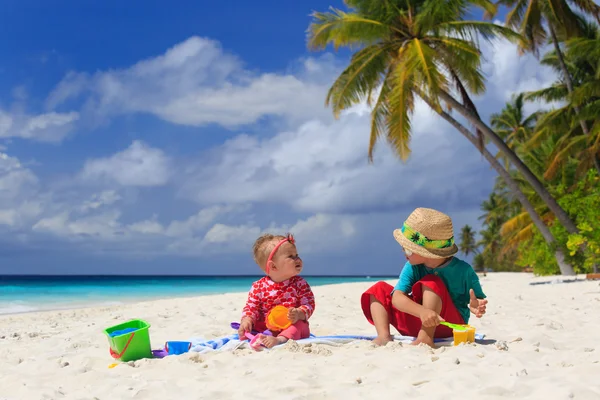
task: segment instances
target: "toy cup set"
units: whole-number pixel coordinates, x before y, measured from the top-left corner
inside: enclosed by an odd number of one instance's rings
[[[149,333],[150,324],[142,320],[135,319],[107,328],[103,331],[106,335],[108,339],[110,348],[109,349],[110,355],[116,360],[124,362],[137,360],[145,358],[161,358],[170,355],[177,355],[185,353],[191,349],[191,342],[175,341],[166,341],[164,350],[152,350]]]
[[[250,347],[257,351],[264,347],[261,341],[264,336],[271,336],[273,335],[272,331],[278,332],[288,328],[292,324],[288,317],[288,308],[278,305],[269,311],[266,317],[266,325],[268,329],[262,332],[259,332],[255,334],[251,332],[245,332],[245,336],[249,341]],[[236,330],[240,328],[240,324],[236,322],[232,322],[231,327]]]
[[[454,347],[462,343],[473,343],[475,340],[475,335],[476,329],[469,325],[463,325],[448,323],[444,321],[440,323],[453,329]]]

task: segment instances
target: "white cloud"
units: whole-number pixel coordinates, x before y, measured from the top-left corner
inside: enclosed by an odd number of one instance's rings
[[[170,175],[170,162],[168,158],[162,150],[152,147],[141,141],[135,140],[128,148],[109,157],[87,160],[80,175],[85,180],[96,180],[114,182],[124,186],[160,186],[166,184]]]
[[[164,230],[163,226],[153,218],[150,220],[146,220],[134,223],[127,226],[130,231],[139,233],[144,234],[163,234]]]
[[[62,236],[74,238],[89,236],[96,237],[99,239],[114,239],[119,229],[120,225],[118,221],[120,214],[117,210],[113,210],[107,212],[95,215],[83,217],[72,220],[70,218],[70,213],[66,211],[54,216],[42,219],[35,224],[32,228],[34,231],[47,232],[53,233]]]
[[[261,135],[241,134],[203,152],[191,162],[137,140],[127,148],[106,157],[87,160],[75,178],[59,187],[52,182],[40,182],[37,176],[13,157],[0,153],[0,223],[6,230],[19,227],[66,240],[89,244],[91,248],[127,254],[165,254],[196,257],[220,253],[249,255],[252,243],[261,232],[295,233],[302,254],[339,254],[343,248],[352,253],[365,241],[391,240],[391,232],[415,206],[438,206],[455,217],[455,229],[466,221],[476,226],[479,204],[494,183],[491,169],[468,141],[418,101],[413,122],[412,155],[407,164],[401,164],[384,141],[378,144],[374,165],[367,162],[370,114],[364,104],[346,112],[339,121],[332,121],[330,110],[323,107],[324,93],[338,70],[334,56],[302,59],[285,74],[246,72],[240,60],[222,50],[217,42],[195,37],[177,45],[160,56],[141,61],[128,68],[101,72],[91,75],[74,72],[66,76],[47,100],[51,110],[81,95],[86,103],[79,114],[51,112],[23,119],[0,110],[0,136],[6,137],[27,132],[35,138],[60,126],[69,127],[78,119],[144,112],[178,124],[193,125],[216,123],[229,127],[254,123],[267,114],[283,117],[280,131],[263,131],[259,124],[252,128]],[[482,114],[497,111],[515,91],[541,88],[555,78],[547,71],[530,72],[529,68],[537,67],[530,58],[518,56],[515,46],[499,43],[493,52],[488,46],[484,52],[491,62],[485,66],[489,84],[488,93],[476,102],[484,107]],[[172,217],[173,201],[194,200],[198,209]],[[159,192],[160,201],[148,202],[140,187],[155,187],[152,195]],[[127,197],[132,190],[138,198]]]
[[[291,226],[285,225],[278,227],[273,227],[266,230],[282,234],[286,232],[292,233],[298,242],[299,251],[310,254],[324,251],[328,252],[351,247],[354,242],[355,237],[359,234],[360,218],[356,215],[326,214],[318,213],[305,219],[301,219]],[[365,226],[365,221],[362,221],[362,226]]]
[[[253,226],[246,225],[236,226],[230,226],[223,224],[216,224],[207,231],[204,237],[204,243],[208,244],[215,243],[225,243],[229,242],[242,243],[252,243],[260,233],[260,228]]]
[[[397,207],[423,197],[436,196],[458,191],[455,176],[460,175],[463,182],[461,196],[467,197],[479,191],[475,183],[486,166],[471,144],[444,122],[419,103],[416,109],[412,146],[413,154],[408,163],[402,164],[391,152],[388,145],[381,142],[376,151],[375,165],[367,163],[367,151],[370,115],[360,108],[348,113],[337,122],[325,123],[316,120],[305,123],[294,131],[283,132],[270,138],[261,139],[244,135],[238,136],[219,147],[182,177],[183,193],[205,206],[217,203],[229,204],[262,203],[290,206],[297,211],[316,213],[339,213]]]
[[[38,196],[39,186],[39,181],[35,174],[29,169],[24,166],[18,159],[0,151],[0,225],[17,228],[41,214],[43,206]]]
[[[30,221],[40,215],[43,209],[42,203],[38,201],[26,201],[14,206],[14,208],[0,209],[0,225],[6,225],[12,227],[22,226],[25,222]]]
[[[522,92],[538,90],[549,86],[557,80],[557,75],[551,68],[541,65],[532,54],[528,53],[520,55],[515,45],[505,40],[494,40],[493,46],[487,45],[483,46],[483,55],[486,60],[483,67],[484,73],[488,76],[487,80],[488,84],[488,97],[503,102],[509,101],[514,94]]]
[[[192,237],[198,233],[203,231],[217,218],[225,214],[247,210],[247,207],[233,206],[225,206],[217,205],[201,209],[198,213],[197,213],[182,221],[178,220],[172,221],[166,229],[165,234],[172,237]]]
[[[322,100],[315,102],[316,98],[323,99],[325,86],[301,80],[297,76],[266,73],[257,75],[245,70],[240,60],[224,51],[216,41],[198,37],[191,37],[168,50],[162,55],[141,61],[128,68],[91,74],[70,72],[47,98],[47,107],[53,109],[68,100],[82,95],[86,96],[85,113],[97,117],[141,112],[153,114],[167,121],[178,124],[197,126],[216,123],[229,127],[253,123],[265,115],[283,116],[292,120],[326,113],[322,106]],[[314,74],[314,66],[308,61],[303,64],[312,68],[306,75]]]
[[[0,153],[0,199],[15,199],[25,191],[29,192],[34,191],[38,184],[38,179],[32,171],[24,167],[18,159],[5,153]]]
[[[79,118],[79,113],[75,112],[61,113],[51,112],[35,115],[29,115],[22,112],[9,113],[0,109],[0,138],[18,138],[29,139],[44,142],[59,142],[71,132]]]
[[[0,111],[0,137],[5,137],[5,136],[10,130],[13,125],[13,118],[7,113],[1,110]]]
[[[325,251],[329,252],[343,248],[349,248],[352,244],[357,235],[359,217],[348,215],[316,214],[289,224],[278,224],[273,222],[269,225],[259,226],[249,222],[236,225],[231,225],[218,222],[213,224],[209,229],[203,229],[205,233],[193,236],[189,234],[178,238],[169,245],[169,250],[175,254],[191,256],[225,253],[236,253],[243,252],[250,253],[252,245],[259,235],[264,233],[283,234],[290,232],[294,234],[304,254],[313,254]]]
[[[122,198],[115,190],[105,190],[104,192],[98,193],[93,194],[90,199],[85,201],[80,208],[81,212],[86,212],[92,210],[97,209],[103,206],[111,205],[118,201]]]

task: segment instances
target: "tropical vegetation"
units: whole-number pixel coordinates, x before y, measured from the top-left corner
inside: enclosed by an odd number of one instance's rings
[[[581,0],[500,0],[496,3],[486,0],[345,0],[347,10],[331,9],[326,12],[314,12],[308,31],[308,44],[311,49],[320,50],[330,45],[335,48],[346,47],[355,51],[348,65],[332,84],[325,101],[337,118],[344,109],[366,101],[372,109],[368,154],[371,162],[376,143],[384,139],[404,163],[410,157],[411,121],[416,101],[422,101],[472,143],[498,174],[492,193],[481,205],[482,230],[477,235],[469,225],[462,228],[459,248],[468,256],[473,253],[474,268],[493,271],[531,269],[538,274],[572,274],[595,271],[600,261],[600,55],[599,5]],[[520,53],[533,52],[541,64],[555,70],[556,82],[540,90],[515,94],[511,101],[486,120],[482,118],[474,98],[486,91],[486,83],[482,68],[481,42],[496,39],[512,41]],[[543,108],[531,113],[526,112],[526,103],[542,101]],[[505,25],[491,23],[490,19],[499,16],[499,10],[507,11]],[[480,10],[483,19],[471,19],[474,10]]]

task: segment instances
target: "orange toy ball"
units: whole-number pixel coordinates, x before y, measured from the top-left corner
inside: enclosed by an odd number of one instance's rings
[[[271,309],[267,315],[266,322],[267,328],[271,330],[279,331],[283,330],[287,328],[291,325],[291,321],[287,318],[288,310],[285,306],[278,305]]]

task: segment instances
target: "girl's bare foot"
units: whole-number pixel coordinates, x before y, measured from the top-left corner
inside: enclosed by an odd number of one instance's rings
[[[379,346],[384,346],[389,342],[393,341],[393,336],[389,335],[390,336],[376,337],[372,342]]]
[[[262,339],[262,343],[266,348],[271,348],[277,345],[285,343],[288,341],[288,338],[281,336],[273,337],[275,336],[266,336]]]

